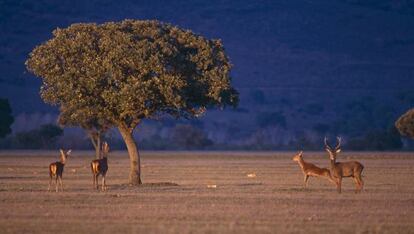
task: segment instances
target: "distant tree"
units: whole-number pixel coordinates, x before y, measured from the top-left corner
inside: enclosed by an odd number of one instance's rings
[[[147,150],[172,150],[176,149],[169,139],[159,136],[161,135],[156,134],[152,136],[147,138],[142,139],[140,145],[141,143],[141,148]]]
[[[171,142],[177,144],[178,148],[185,149],[202,149],[205,147],[212,145],[213,143],[207,136],[204,131],[198,128],[191,125],[183,124],[178,124],[172,131]]]
[[[414,108],[409,110],[406,113],[399,117],[399,119],[395,122],[395,126],[398,130],[401,135],[411,138],[414,138]]]
[[[6,136],[11,133],[11,126],[14,121],[14,119],[12,115],[12,111],[8,100],[6,99],[0,99],[0,138],[2,138]]]
[[[372,130],[367,133],[364,137],[351,139],[347,144],[347,147],[352,150],[375,150],[379,151],[390,150],[397,150],[402,148],[403,144],[396,128],[392,127],[387,130]]]
[[[24,132],[20,132],[16,134],[16,138],[18,142],[20,147],[24,148],[33,149],[45,149],[53,147],[56,143],[58,137],[63,135],[63,130],[57,126],[53,124],[42,125],[39,129],[36,129]]]
[[[296,138],[288,143],[287,147],[290,149],[297,150],[299,149],[304,150],[316,150],[320,149],[320,145],[318,141],[318,143],[313,142],[310,138],[303,134],[304,135],[300,135],[296,136]]]
[[[129,184],[141,184],[141,174],[140,159],[133,133],[135,129],[143,119],[157,117],[166,114],[179,118],[194,118],[200,116],[207,108],[236,106],[238,102],[238,93],[231,85],[230,71],[231,65],[220,40],[208,40],[187,30],[156,21],[125,20],[120,22],[112,22],[101,24],[74,24],[67,28],[54,30],[53,38],[34,49],[26,63],[28,69],[43,80],[40,97],[47,103],[60,106],[61,110],[80,117],[73,119],[80,124],[86,119],[96,119],[119,129],[127,147],[130,159]]]
[[[104,119],[99,119],[96,114],[92,115],[85,115],[85,112],[78,112],[75,110],[71,110],[62,105],[60,108],[60,113],[58,121],[60,125],[65,126],[78,126],[83,128],[86,132],[91,141],[91,142],[95,149],[95,158],[99,159],[101,155],[102,141],[105,136],[105,134],[109,129],[111,127],[111,123]]]
[[[259,127],[278,126],[284,128],[288,127],[287,126],[286,123],[286,119],[282,112],[261,112],[263,113],[259,113],[256,118],[256,121]]]

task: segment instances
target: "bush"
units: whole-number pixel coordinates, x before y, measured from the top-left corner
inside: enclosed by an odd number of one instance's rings
[[[414,138],[414,108],[408,111],[400,117],[399,118],[395,123],[395,127],[397,128],[401,135],[411,138]]]
[[[262,112],[264,113],[259,113],[256,118],[256,122],[260,128],[261,127],[264,128],[264,127],[273,126],[278,126],[283,128],[287,128],[286,119],[282,112]]]
[[[171,137],[170,141],[176,145],[178,149],[202,149],[208,146],[211,146],[213,143],[206,135],[204,131],[198,128],[191,125],[185,124],[177,124],[173,130],[172,131]]]
[[[56,144],[58,137],[63,135],[63,130],[57,126],[52,124],[41,125],[39,129],[29,130],[31,131],[21,132],[16,134],[15,139],[17,142],[18,148],[31,149],[47,149],[54,148]]]
[[[397,150],[402,148],[403,144],[396,128],[392,126],[392,128],[386,131],[380,130],[373,130],[367,133],[364,137],[360,138],[352,139],[348,142],[347,147],[352,150],[376,150],[380,151],[391,150]]]
[[[0,99],[0,138],[2,138],[6,136],[11,133],[11,126],[14,121],[14,119],[11,113],[12,111],[8,100],[6,99]]]

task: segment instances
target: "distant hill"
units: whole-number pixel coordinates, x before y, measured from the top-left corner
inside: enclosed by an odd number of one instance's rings
[[[329,126],[326,131],[361,137],[367,129],[384,129],[392,125],[393,120],[406,109],[414,104],[411,99],[401,98],[414,88],[414,4],[409,1],[375,0],[329,0],[233,1],[212,0],[208,1],[140,1],[80,0],[64,1],[42,0],[1,0],[0,5],[0,79],[1,97],[10,98],[15,115],[22,113],[56,113],[56,109],[42,103],[38,95],[40,82],[25,71],[24,61],[33,47],[51,37],[51,31],[58,27],[64,27],[77,22],[100,22],[121,20],[126,18],[141,19],[156,19],[178,25],[210,38],[221,38],[234,66],[233,73],[234,83],[241,93],[240,109],[217,113],[215,110],[202,119],[204,129],[212,140],[219,142],[237,141],[240,137],[242,142],[251,141],[260,133],[266,139],[273,138],[272,142],[286,141],[281,135],[286,134],[290,140],[302,134],[324,134],[322,130],[314,131],[323,124]],[[266,115],[275,117],[277,112],[285,118],[285,127],[273,122]],[[355,126],[357,124],[364,126],[353,129],[343,129],[345,125]],[[269,124],[259,123],[269,119]],[[358,104],[367,107],[357,109]]]

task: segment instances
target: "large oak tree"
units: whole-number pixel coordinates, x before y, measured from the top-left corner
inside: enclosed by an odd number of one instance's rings
[[[238,93],[231,85],[230,71],[231,65],[220,40],[209,40],[188,30],[184,30],[172,25],[156,21],[125,20],[120,22],[110,22],[102,24],[86,23],[74,24],[67,28],[53,30],[53,38],[35,48],[31,53],[26,63],[28,70],[43,80],[40,92],[42,99],[47,103],[59,106],[61,111],[61,119],[80,125],[94,119],[118,128],[126,144],[130,159],[130,168],[129,183],[134,184],[141,184],[140,158],[132,132],[144,118],[150,118],[166,114],[179,118],[190,118],[197,117],[207,109],[215,107],[236,106],[238,102]]]

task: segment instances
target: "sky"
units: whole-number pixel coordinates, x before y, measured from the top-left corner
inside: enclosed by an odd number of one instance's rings
[[[233,65],[232,71],[233,83],[241,94],[240,105],[237,111],[231,110],[218,113],[212,111],[202,121],[207,132],[212,132],[213,126],[224,124],[229,125],[237,119],[239,125],[245,126],[242,134],[253,134],[259,126],[275,127],[294,136],[301,129],[309,130],[323,124],[338,129],[338,123],[344,125],[371,125],[368,129],[385,129],[393,124],[394,119],[413,104],[409,94],[414,84],[414,27],[414,5],[408,1],[379,0],[375,1],[342,0],[328,1],[298,1],[294,0],[276,1],[131,1],[58,1],[48,0],[32,1],[26,0],[16,1],[2,0],[0,4],[0,28],[3,33],[0,39],[0,97],[10,99],[15,116],[25,114],[26,122],[38,115],[37,125],[53,120],[58,113],[57,108],[44,104],[39,97],[40,80],[26,71],[24,61],[35,46],[51,38],[52,29],[68,27],[71,23],[119,21],[126,18],[143,20],[154,19],[174,24],[209,38],[221,38]],[[287,126],[259,124],[263,116],[276,116],[275,112],[282,115]],[[361,131],[347,129],[342,131],[349,135],[362,135]],[[28,124],[23,121],[15,124],[15,129],[26,129]],[[359,120],[346,124],[350,116],[358,116]],[[365,106],[372,108],[365,114]],[[220,137],[209,134],[215,139]]]

